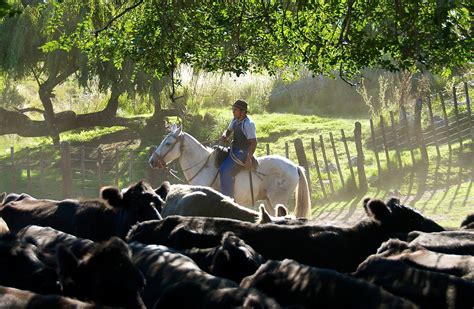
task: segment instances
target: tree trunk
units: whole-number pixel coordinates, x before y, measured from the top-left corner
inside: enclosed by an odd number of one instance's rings
[[[165,77],[160,80],[156,79],[153,80],[151,88],[151,94],[153,101],[154,106],[154,110],[153,114],[147,121],[146,125],[142,134],[146,139],[156,139],[156,136],[162,135],[165,131],[165,117],[173,115],[177,115],[176,111],[172,110],[163,110],[162,107],[161,94],[163,90],[170,82],[169,78]]]
[[[55,146],[59,146],[60,139],[59,134],[55,126],[55,118],[53,106],[51,99],[52,95],[52,91],[57,84],[52,84],[49,78],[47,81],[39,86],[39,96],[41,101],[44,108],[44,112],[43,114],[48,130],[48,132],[52,139]]]
[[[107,113],[103,111],[94,113],[77,115],[72,111],[66,111],[54,115],[55,131],[59,136],[59,133],[82,128],[92,128],[98,126],[103,126],[107,127],[116,126],[121,126],[130,128],[138,132],[144,125],[147,119],[143,117],[130,118],[112,117]],[[10,111],[0,108],[0,123],[3,123],[0,127],[0,135],[7,134],[17,134],[26,137],[34,137],[49,136],[51,131],[49,125],[46,121],[40,121],[32,120],[28,117],[20,112]]]
[[[39,79],[37,79],[39,86],[39,96],[41,101],[44,108],[44,117],[48,130],[48,134],[44,134],[51,136],[54,145],[59,146],[60,141],[59,132],[56,126],[55,119],[55,115],[53,106],[51,98],[53,97],[53,91],[56,86],[64,82],[71,75],[78,69],[74,66],[70,66],[65,69],[65,71],[60,71],[52,73],[48,76],[48,79],[44,83],[40,83]]]

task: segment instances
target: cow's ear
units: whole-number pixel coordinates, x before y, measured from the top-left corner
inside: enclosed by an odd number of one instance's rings
[[[391,213],[390,209],[387,206],[383,201],[376,199],[372,199],[367,203],[366,208],[366,212],[368,216],[373,218],[381,222],[385,221],[390,215]]]
[[[160,187],[155,190],[155,193],[159,195],[163,201],[165,200],[170,190],[170,184],[168,181],[164,181]]]
[[[282,204],[277,204],[275,207],[275,216],[278,217],[284,217],[288,215],[288,209]]]
[[[266,210],[264,205],[262,204],[260,204],[259,209],[259,217],[257,221],[258,224],[271,223],[272,221],[271,217],[267,211]]]
[[[104,247],[106,247],[110,249],[114,249],[115,250],[123,253],[127,255],[130,255],[130,250],[126,243],[121,239],[118,237],[113,237],[108,240],[108,241],[104,243]]]
[[[57,248],[56,258],[57,260],[59,270],[59,274],[63,277],[71,277],[77,269],[79,264],[79,262],[75,255],[67,248],[63,245],[59,245]]]
[[[363,206],[366,213],[368,213],[367,205],[371,199],[370,197],[365,197],[363,200]]]
[[[120,207],[123,196],[117,188],[108,186],[101,189],[100,195],[102,199],[106,200],[111,206],[116,207]]]
[[[234,233],[235,232],[228,231],[230,232],[225,232],[223,236],[221,241],[221,245],[224,247],[233,246],[238,246],[241,241]]]
[[[213,257],[212,263],[209,268],[209,271],[213,274],[217,276],[222,275],[222,272],[229,268],[228,267],[228,266],[230,262],[230,254],[228,250],[222,249],[221,250],[217,250],[217,251]]]
[[[393,197],[389,199],[386,204],[389,208],[389,209],[393,209],[397,207],[400,207],[400,199],[395,197]]]
[[[2,192],[1,194],[0,192],[0,205],[4,203],[3,202],[6,196],[6,192]]]

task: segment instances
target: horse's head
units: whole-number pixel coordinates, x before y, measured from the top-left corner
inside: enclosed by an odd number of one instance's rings
[[[160,169],[166,167],[167,164],[177,159],[181,156],[183,144],[184,136],[181,126],[178,127],[174,124],[170,132],[162,141],[159,146],[155,148],[149,159],[149,163],[152,168]]]

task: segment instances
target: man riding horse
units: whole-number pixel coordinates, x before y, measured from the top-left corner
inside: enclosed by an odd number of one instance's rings
[[[219,168],[221,184],[221,192],[228,196],[233,197],[233,191],[234,183],[233,179],[240,167],[243,167],[250,170],[252,166],[252,158],[257,146],[256,129],[254,122],[247,115],[248,109],[248,105],[246,101],[239,99],[232,106],[233,118],[228,127],[223,133],[221,137],[222,140],[226,141],[233,132],[233,139],[230,154],[224,161]]]

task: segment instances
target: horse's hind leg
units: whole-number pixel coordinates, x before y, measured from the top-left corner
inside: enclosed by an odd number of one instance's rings
[[[280,190],[282,191],[278,191],[272,194],[267,192],[266,204],[266,208],[269,213],[273,215],[275,215],[275,211],[274,207],[278,204],[282,204],[287,207],[288,207],[288,205],[289,193],[285,191],[287,190]]]

